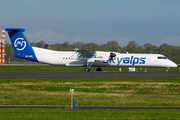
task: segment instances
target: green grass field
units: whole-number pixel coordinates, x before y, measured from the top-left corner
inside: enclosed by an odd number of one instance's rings
[[[175,107],[180,106],[180,78],[104,78],[95,78],[89,79],[91,78],[71,79],[38,79],[32,78],[34,79],[0,79],[0,105],[61,105],[70,106],[70,89],[73,88],[75,89],[74,96],[77,100],[77,105],[80,106],[171,106]]]
[[[114,109],[100,110],[97,109],[93,110],[76,110],[56,109],[0,109],[0,120],[45,120],[90,120],[107,120],[111,119],[116,120],[122,119],[125,120],[129,119],[133,120],[146,119],[155,120],[153,119],[164,120],[176,120],[180,119],[180,111],[178,110],[166,110],[168,109],[162,110],[149,110],[145,109],[139,110],[112,110]]]
[[[180,107],[180,78],[92,78],[57,79],[40,79],[36,78],[30,79],[4,79],[0,78],[0,105],[57,105],[70,106],[70,98],[71,98],[69,89],[73,88],[75,89],[74,96],[77,100],[77,106],[157,106]],[[68,120],[72,119],[76,120],[93,119],[101,120],[112,119],[130,119],[134,120],[145,119],[163,119],[180,119],[180,110],[167,109],[153,110],[147,109],[137,110],[139,109],[131,110],[112,110],[114,109],[106,110],[99,109],[91,110],[85,110],[53,109],[30,109],[14,108],[12,109],[0,109],[0,120],[16,120],[23,119],[32,120],[37,120],[41,119],[45,120],[54,119],[64,119]],[[13,72],[17,71],[32,72],[41,72],[64,71],[84,71],[84,67],[75,67],[53,66],[0,66],[0,72]],[[120,69],[117,67],[103,67],[102,70],[106,72],[109,71],[117,71]],[[165,68],[148,68],[147,71],[165,71]],[[180,71],[179,65],[177,68],[171,68],[170,71]],[[93,66],[90,71],[94,71],[97,69]],[[127,68],[122,68],[122,71],[127,71]],[[144,69],[140,70],[144,72]]]
[[[67,71],[84,71],[84,68],[86,67],[74,67],[58,66],[0,66],[0,72],[50,72]],[[117,72],[119,71],[119,67],[102,67],[102,72]],[[165,68],[147,68],[147,71],[164,71],[167,69]],[[180,66],[179,66],[175,68],[170,68],[170,71],[180,71]],[[128,68],[126,67],[121,67],[122,71],[128,71]],[[96,68],[98,67],[91,67],[91,71],[96,71]],[[137,68],[138,72],[139,70],[140,72],[145,70],[145,68],[142,68],[142,70],[139,68]]]

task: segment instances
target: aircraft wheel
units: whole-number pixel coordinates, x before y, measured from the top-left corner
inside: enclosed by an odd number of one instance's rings
[[[101,68],[100,67],[95,70],[97,71],[101,71]]]
[[[89,72],[91,70],[89,68],[85,68],[85,72]]]
[[[169,72],[169,66],[166,70],[166,72]]]

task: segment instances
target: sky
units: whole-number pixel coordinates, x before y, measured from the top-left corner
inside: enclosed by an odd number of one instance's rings
[[[4,26],[6,28],[23,28],[26,30],[25,33],[27,37],[30,42],[37,42],[43,40],[47,43],[51,44],[68,42],[71,43],[81,41],[85,43],[89,43],[104,44],[108,41],[116,40],[119,44],[122,47],[127,45],[129,41],[134,41],[138,43],[138,45],[142,45],[146,43],[150,43],[158,46],[164,43],[175,46],[180,46],[180,0],[3,0],[0,5],[0,26]],[[6,33],[6,40],[9,44],[10,42],[8,35]]]

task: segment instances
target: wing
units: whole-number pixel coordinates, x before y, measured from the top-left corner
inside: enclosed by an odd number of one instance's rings
[[[87,50],[81,49],[80,49],[75,52],[78,52],[83,55],[92,55],[96,54],[96,51]]]

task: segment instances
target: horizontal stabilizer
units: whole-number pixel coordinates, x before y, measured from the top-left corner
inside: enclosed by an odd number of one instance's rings
[[[18,28],[6,28],[5,30],[8,32],[24,32],[25,30],[26,29]]]

